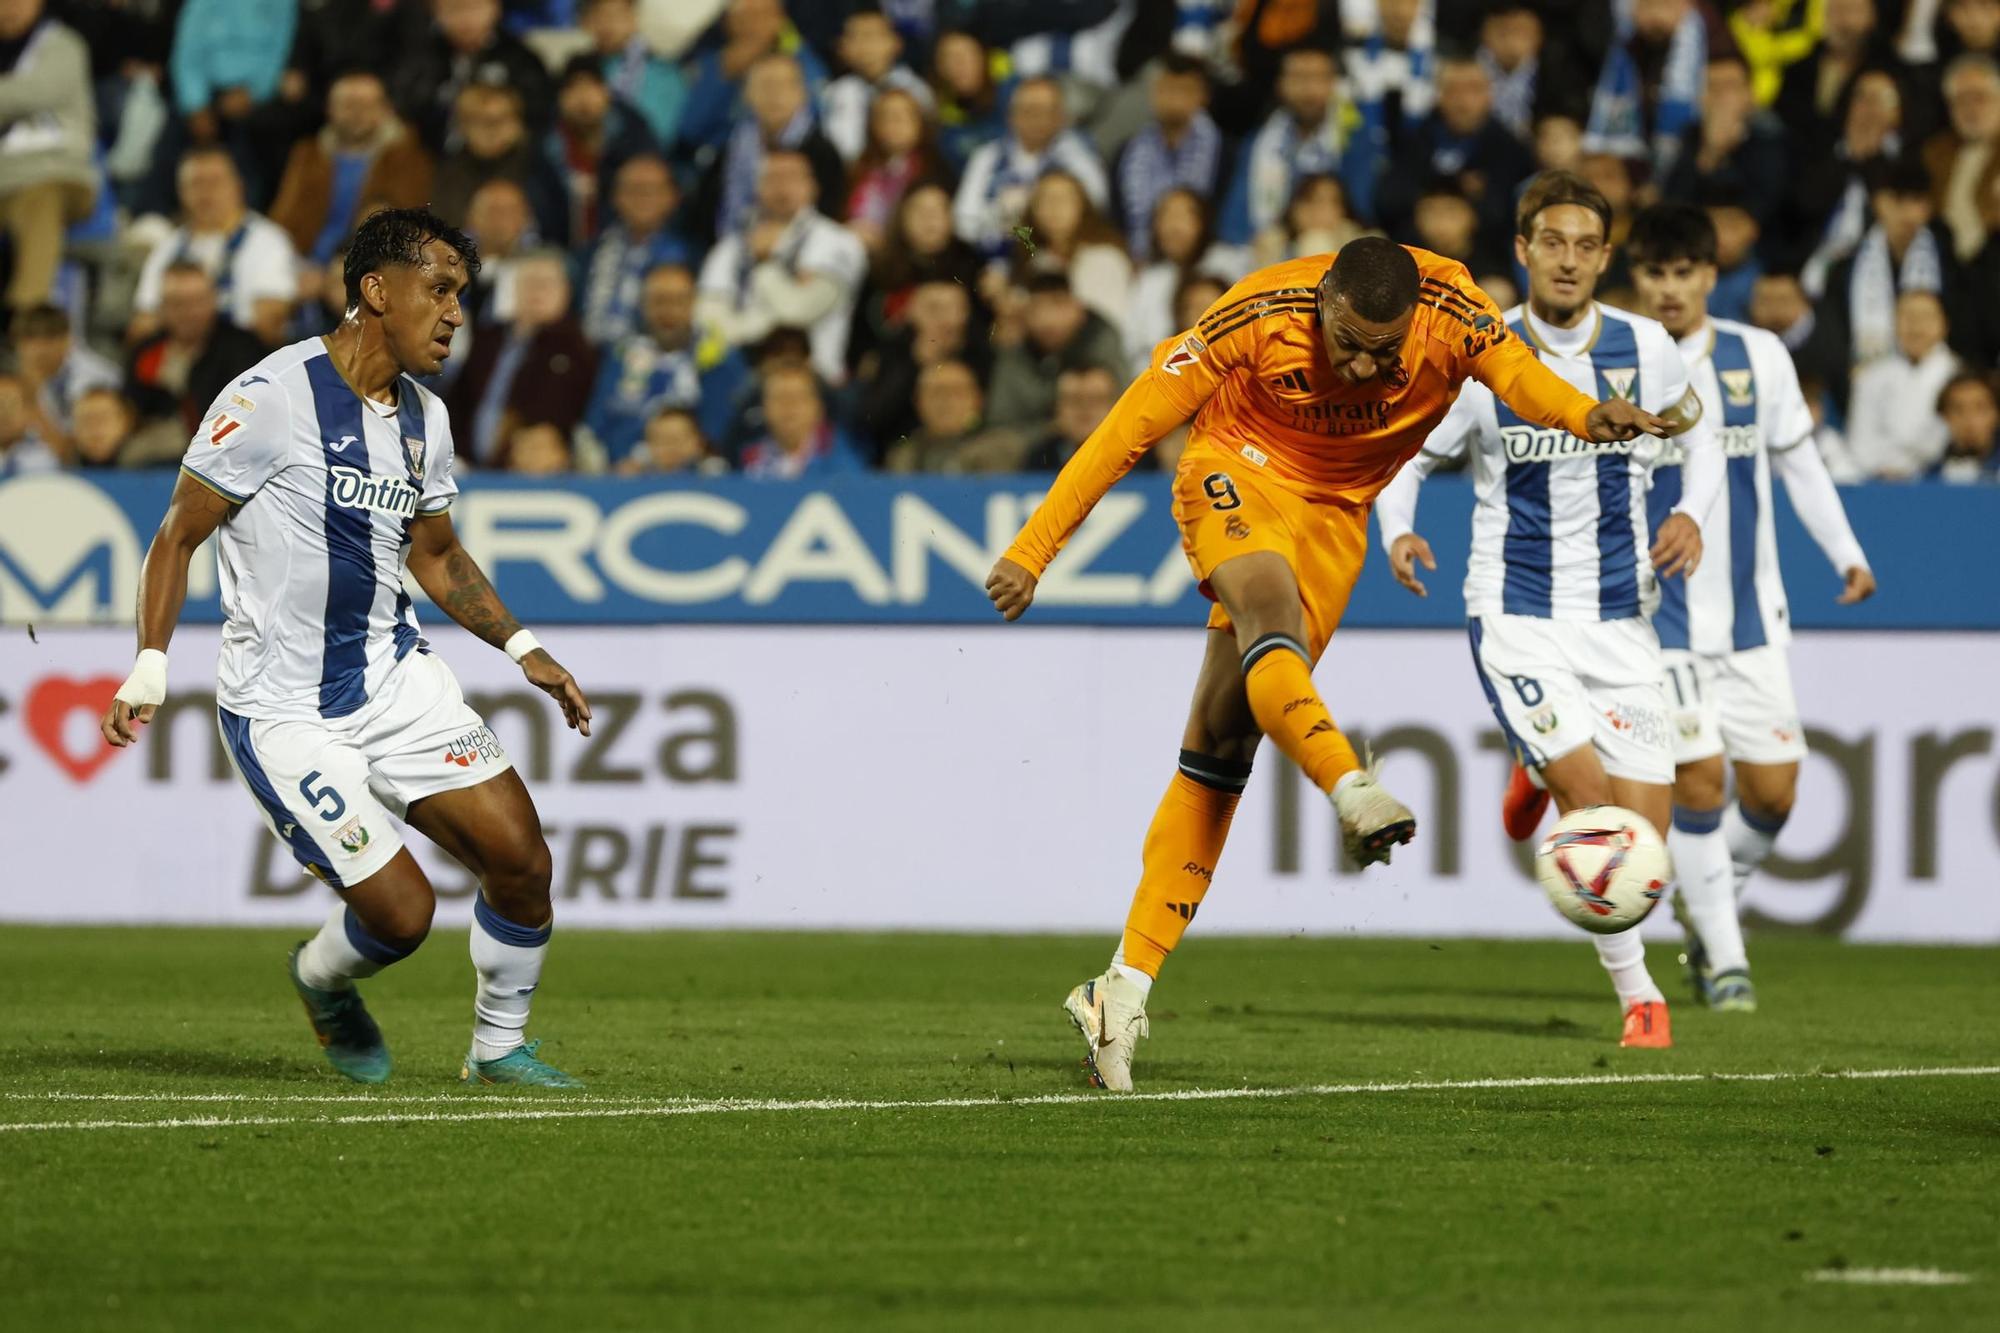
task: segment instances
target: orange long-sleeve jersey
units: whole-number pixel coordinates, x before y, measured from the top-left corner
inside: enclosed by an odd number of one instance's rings
[[[1459,262],[1412,247],[1420,272],[1420,298],[1397,366],[1366,383],[1353,385],[1333,370],[1325,355],[1315,292],[1334,255],[1309,256],[1257,270],[1219,298],[1194,329],[1158,344],[1149,369],[1135,380],[1064,468],[1006,555],[1039,576],[1109,488],[1164,436],[1192,417],[1188,452],[1245,459],[1272,479],[1314,501],[1369,504],[1442,420],[1468,376],[1484,383],[1523,418],[1587,437],[1585,419],[1596,403],[1542,365],[1531,349],[1509,333],[1496,307]]]

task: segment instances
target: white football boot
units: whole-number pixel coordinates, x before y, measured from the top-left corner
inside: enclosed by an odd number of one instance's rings
[[[1417,824],[1411,810],[1380,786],[1372,761],[1368,767],[1338,781],[1330,798],[1338,815],[1346,851],[1358,866],[1365,866],[1378,862],[1389,863],[1393,846],[1411,842]]]
[[[1140,987],[1113,969],[1074,988],[1063,1004],[1064,1011],[1086,1042],[1085,1064],[1093,1085],[1112,1091],[1131,1091],[1131,1066],[1137,1040],[1150,1034]]]

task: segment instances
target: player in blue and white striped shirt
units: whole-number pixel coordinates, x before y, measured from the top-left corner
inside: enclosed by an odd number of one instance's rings
[[[1704,525],[1722,482],[1722,460],[1671,335],[1656,322],[1597,305],[1592,294],[1610,259],[1610,205],[1592,185],[1566,172],[1548,172],[1531,182],[1518,208],[1517,254],[1529,273],[1530,301],[1506,315],[1509,327],[1560,375],[1594,397],[1631,400],[1678,440],[1600,444],[1524,421],[1482,386],[1469,383],[1442,423],[1376,502],[1381,534],[1398,581],[1422,595],[1414,565],[1436,568],[1428,546],[1413,530],[1418,486],[1435,466],[1471,447],[1477,502],[1465,592],[1473,654],[1483,688],[1520,765],[1546,790],[1525,820],[1508,810],[1509,833],[1529,837],[1550,796],[1564,812],[1601,803],[1625,806],[1666,829],[1674,770],[1659,643],[1647,618],[1660,598],[1660,580],[1695,570],[1702,558]],[[1666,1001],[1647,971],[1638,931],[1592,937],[1624,1010],[1624,1046],[1661,1047],[1672,1044]],[[1648,477],[1665,443],[1677,443],[1687,458],[1684,492],[1654,531],[1649,528]],[[1534,789],[1518,778],[1510,787],[1510,807]]]
[[[466,1081],[578,1086],[539,1058],[522,1036],[551,932],[550,860],[534,805],[506,753],[419,634],[403,568],[450,617],[521,664],[528,681],[556,698],[571,725],[588,734],[589,706],[574,681],[513,618],[452,530],[452,437],[443,404],[411,376],[438,373],[462,318],[458,297],[479,265],[472,241],[421,209],[378,212],[359,228],[346,257],[347,315],[334,333],[276,350],[221,392],[187,449],[179,482],[141,574],[138,660],[102,723],[109,743],[128,746],[165,696],[166,647],[183,605],[191,554],[215,533],[226,622],[216,690],[220,727],[230,758],[275,835],[343,900],[321,930],[291,955],[292,980],[330,1062],[353,1080],[378,1084],[390,1074],[389,1051],[353,984],[410,955],[429,931],[436,894],[400,838],[396,818],[424,833],[481,878],[470,948],[479,983]]]
[[[1636,219],[1627,244],[1640,306],[1675,336],[1726,457],[1726,483],[1706,532],[1705,560],[1683,585],[1669,586],[1653,621],[1665,651],[1676,763],[1674,827],[1669,837],[1690,933],[1689,962],[1696,993],[1717,1009],[1748,1011],[1756,1004],[1736,909],[1743,884],[1769,851],[1792,806],[1805,745],[1788,664],[1790,629],[1773,525],[1771,476],[1781,475],[1800,518],[1846,584],[1838,601],[1856,603],[1874,592],[1874,580],[1812,437],[1813,423],[1787,348],[1769,331],[1707,316],[1706,300],[1716,281],[1716,232],[1705,210],[1672,203],[1648,210]],[[1671,449],[1656,471],[1651,510],[1656,520],[1670,511],[1682,488],[1682,460]],[[1738,803],[1725,813],[1724,753],[1734,769]]]

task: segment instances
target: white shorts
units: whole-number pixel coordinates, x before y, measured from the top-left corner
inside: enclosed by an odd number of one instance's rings
[[[1535,769],[1586,745],[1595,745],[1607,775],[1640,783],[1671,784],[1674,774],[1660,647],[1650,623],[1640,616],[1591,623],[1503,614],[1471,618],[1469,626],[1473,655],[1485,693],[1518,760]]]
[[[477,785],[511,769],[511,761],[481,717],[467,705],[456,679],[440,658],[424,649],[406,655],[362,709],[344,718],[253,720],[219,709],[219,726],[230,758],[271,828],[302,865],[338,890],[382,869],[404,845],[396,823],[417,800],[441,792]]]
[[[1677,649],[1666,652],[1666,692],[1673,723],[1675,760],[1678,765],[1725,754],[1733,761],[1761,764],[1778,764],[1802,761],[1807,752],[1784,645],[1768,645],[1721,655],[1705,655]]]

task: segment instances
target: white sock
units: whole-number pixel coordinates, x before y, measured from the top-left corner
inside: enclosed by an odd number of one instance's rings
[[[1623,1011],[1640,1002],[1664,1002],[1664,995],[1653,981],[1646,967],[1643,942],[1637,927],[1616,934],[1598,935],[1593,938],[1601,963],[1611,976]]]
[[[1735,894],[1740,898],[1751,876],[1771,853],[1784,821],[1773,823],[1746,813],[1738,801],[1729,805],[1724,814],[1722,829],[1733,865]]]
[[[402,954],[384,945],[366,933],[345,903],[339,903],[324,924],[299,953],[296,966],[299,978],[306,985],[320,990],[337,991],[349,989],[353,980],[373,976]],[[383,958],[385,952],[396,956]]]
[[[1722,810],[1697,811],[1676,807],[1668,839],[1675,871],[1675,877],[1693,925],[1715,972],[1747,969],[1748,963],[1738,915],[1729,844],[1721,828]]]
[[[473,1037],[473,1058],[483,1061],[499,1058],[522,1046],[533,992],[537,987],[553,924],[530,928],[501,918],[480,895],[475,898],[473,927],[470,932],[470,953],[478,976]]]
[[[1139,988],[1142,1004],[1149,994],[1154,979],[1140,970],[1124,963],[1122,945],[1114,953],[1110,969],[1135,984]]]

